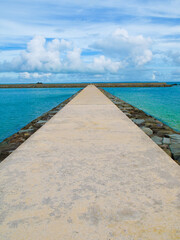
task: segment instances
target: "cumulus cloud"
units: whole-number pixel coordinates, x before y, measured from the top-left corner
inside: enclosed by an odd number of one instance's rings
[[[123,62],[119,61],[120,62],[116,61],[112,61],[111,59],[107,58],[103,55],[102,55],[98,57],[95,57],[93,63],[89,65],[89,69],[91,69],[91,71],[104,72],[108,72],[115,73],[119,71],[119,69],[123,68]]]
[[[110,35],[103,39],[95,42],[91,47],[101,50],[101,51],[109,56],[121,59],[128,62],[128,63],[132,62],[136,65],[143,65],[151,61],[152,57],[152,53],[150,49],[151,42],[152,42],[150,38],[146,38],[141,35],[133,36],[129,35],[129,33],[124,29],[118,28]]]
[[[143,54],[134,54],[134,58],[133,58],[135,63],[138,65],[143,65],[151,61],[152,59],[152,52],[148,49],[147,49],[143,51]]]
[[[141,35],[136,36],[132,36],[124,29],[118,28],[110,35],[101,40],[98,41],[91,46],[92,47],[100,50],[95,57],[91,56],[82,55],[83,49],[76,47],[74,47],[72,43],[66,40],[57,38],[55,39],[48,40],[41,36],[35,36],[32,40],[28,42],[26,50],[21,51],[19,55],[14,57],[11,61],[5,61],[0,64],[0,72],[8,72],[12,71],[17,72],[21,72],[20,76],[26,79],[33,78],[47,77],[49,73],[92,73],[96,74],[101,73],[118,73],[120,69],[124,68],[129,65],[134,64],[137,66],[141,66],[151,61],[152,57],[152,53],[150,49],[151,39],[149,38],[145,38]]]
[[[82,67],[83,63],[81,59],[81,54],[82,50],[79,48],[75,48],[71,51],[68,51],[67,54],[67,59],[68,61],[66,63],[66,68],[72,71],[75,70],[79,70],[79,71],[81,70],[82,72]]]
[[[62,41],[58,39],[55,39],[48,43],[46,43],[46,41],[44,37],[40,36],[37,36],[31,40],[27,45],[27,50],[22,52],[19,58],[20,59],[15,59],[13,60],[17,60],[18,66],[22,71],[54,71],[52,72],[57,71],[61,68],[60,54],[60,50],[63,48],[67,48],[65,47],[69,45],[67,43],[66,45],[64,40]]]
[[[25,50],[20,52],[19,56],[14,57],[10,62],[5,61],[5,62],[0,65],[0,70],[3,71],[28,72],[59,72],[62,68],[62,66],[63,52],[70,48],[71,48],[71,43],[65,40],[55,39],[51,41],[47,42],[45,38],[41,36],[35,36],[31,41],[27,43],[27,49]],[[62,55],[61,57],[61,53],[62,51]]]
[[[54,39],[48,42],[43,36],[35,36],[27,45],[27,49],[21,52],[19,56],[14,57],[11,61],[0,64],[0,71],[7,71],[22,72],[21,77],[28,79],[29,77],[37,78],[41,76],[47,76],[42,74],[37,75],[36,72],[47,73],[64,73],[83,72],[92,73],[113,72],[117,72],[123,67],[123,63],[120,61],[114,61],[108,58],[103,55],[96,57],[92,58],[90,62],[83,60],[82,55],[82,49],[75,47],[73,48],[72,44],[66,40]]]

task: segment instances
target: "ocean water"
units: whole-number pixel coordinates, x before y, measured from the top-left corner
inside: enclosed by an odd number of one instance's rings
[[[34,89],[29,89],[31,88],[23,89],[24,88],[4,89],[0,88],[0,142],[11,135],[18,131],[30,122],[44,113],[48,111],[62,102],[80,90],[80,88],[50,88],[42,89],[44,88]]]
[[[107,91],[123,100],[136,107],[153,116],[168,125],[172,128],[180,132],[180,85],[177,86],[169,87],[162,88],[164,87],[146,88],[103,88]]]
[[[44,88],[36,89],[20,89],[0,89],[0,142],[11,135],[18,131],[27,124],[31,121],[59,104],[80,90],[80,88],[54,88],[42,89]],[[139,108],[158,119],[165,123],[176,130],[180,131],[180,85],[172,87],[164,88],[104,88],[105,90],[131,104]]]

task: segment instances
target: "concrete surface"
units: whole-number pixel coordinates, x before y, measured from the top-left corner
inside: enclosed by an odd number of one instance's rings
[[[108,99],[96,87],[88,86],[46,124],[34,134],[14,152],[0,164],[0,240],[112,240],[169,240],[180,239],[180,167],[167,155]]]

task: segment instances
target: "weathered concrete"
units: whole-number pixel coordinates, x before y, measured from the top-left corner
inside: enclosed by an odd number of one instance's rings
[[[179,225],[180,219],[180,167],[169,157],[107,98],[97,89],[92,86],[88,86],[57,114],[0,164],[0,189],[1,193],[0,208],[0,240],[7,240],[96,240],[138,240],[154,240],[158,239],[169,240],[180,239]]]

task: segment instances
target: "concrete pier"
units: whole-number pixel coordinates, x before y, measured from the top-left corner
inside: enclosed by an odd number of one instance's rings
[[[49,121],[0,164],[0,240],[157,240],[180,240],[180,167],[149,138],[106,97],[95,86],[88,86]]]

